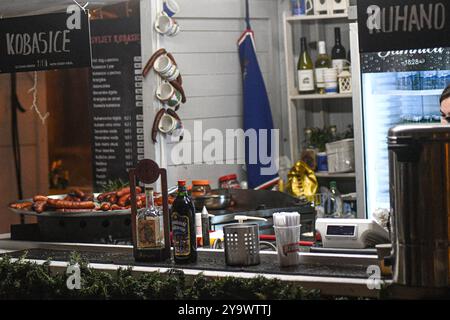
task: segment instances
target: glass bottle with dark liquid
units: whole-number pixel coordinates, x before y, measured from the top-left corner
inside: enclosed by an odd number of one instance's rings
[[[162,210],[154,205],[154,195],[153,188],[149,187],[145,187],[145,197],[146,203],[145,208],[140,209],[137,214],[136,221],[136,247],[134,251],[135,260],[144,262],[161,261],[165,260],[169,258],[165,249],[164,226]]]
[[[197,258],[196,231],[195,226],[195,209],[192,200],[188,195],[186,189],[186,181],[180,180],[178,183],[178,194],[172,205],[170,217],[171,219],[174,254],[174,259],[177,264],[196,262]]]

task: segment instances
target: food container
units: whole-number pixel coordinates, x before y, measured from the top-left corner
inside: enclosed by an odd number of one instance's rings
[[[211,192],[211,188],[209,182],[209,180],[193,180],[192,183],[192,188],[191,193],[192,197],[194,197],[205,196],[205,195],[210,193]]]
[[[229,175],[223,176],[219,178],[219,187],[222,189],[240,189],[241,187],[237,179],[237,175],[235,174],[231,174]]]
[[[355,172],[354,139],[346,139],[326,144],[326,151],[328,159],[328,171],[331,173]]]

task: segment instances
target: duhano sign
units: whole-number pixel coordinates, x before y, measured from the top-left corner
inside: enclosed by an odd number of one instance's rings
[[[357,0],[359,39],[361,52],[375,52],[408,49],[418,49],[444,47],[450,47],[450,1],[446,0]]]
[[[65,12],[31,16],[0,19],[0,73],[8,73],[73,68],[91,67],[90,29],[88,11],[74,4],[69,6]]]

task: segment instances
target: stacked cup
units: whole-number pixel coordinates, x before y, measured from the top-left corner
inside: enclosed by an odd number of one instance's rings
[[[154,64],[154,68],[157,73],[164,79],[168,81],[173,81],[177,79],[180,74],[180,72],[177,66],[173,60],[166,54],[162,54],[162,55],[158,57]]]
[[[180,10],[179,6],[175,0],[164,0],[163,6],[163,10],[156,19],[154,27],[156,31],[162,35],[171,37],[175,36],[180,32],[180,28],[177,22],[173,17],[176,13],[177,14]]]
[[[273,221],[276,238],[277,249],[278,253],[279,263],[281,267],[295,266],[299,264],[299,246],[301,226],[299,213],[295,212],[280,212],[273,214]]]
[[[156,97],[166,106],[174,108],[178,107],[181,104],[182,100],[182,93],[175,88],[173,86],[170,82],[165,81],[161,83],[156,92]]]

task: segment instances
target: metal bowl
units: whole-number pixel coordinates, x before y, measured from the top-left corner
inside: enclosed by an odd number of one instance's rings
[[[194,204],[196,209],[201,210],[204,206],[209,210],[217,210],[224,209],[230,206],[232,198],[230,194],[227,190],[215,190],[205,196],[193,197]]]

